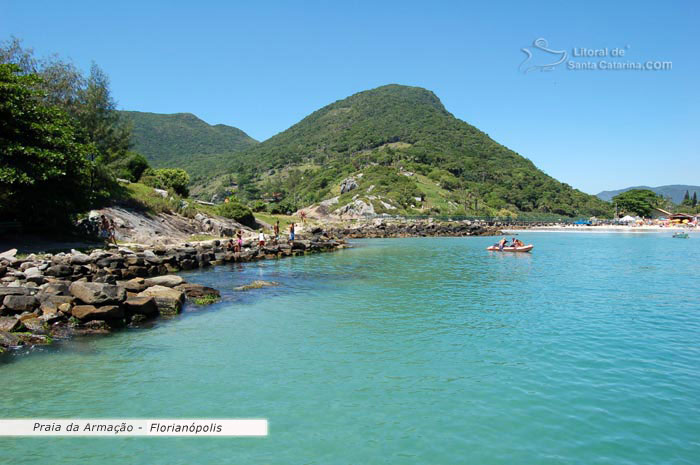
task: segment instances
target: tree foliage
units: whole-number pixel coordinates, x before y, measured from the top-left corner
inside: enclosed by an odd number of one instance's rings
[[[622,213],[646,217],[650,216],[653,208],[658,207],[663,203],[664,199],[652,191],[644,189],[634,189],[625,192],[613,197],[612,201],[616,204],[618,208]]]
[[[20,220],[29,225],[41,224],[45,226],[55,225],[67,221],[71,215],[86,205],[86,182],[89,166],[86,156],[91,147],[78,140],[77,132],[71,120],[61,108],[47,103],[40,89],[41,78],[34,74],[22,74],[20,66],[0,63],[0,217]]]

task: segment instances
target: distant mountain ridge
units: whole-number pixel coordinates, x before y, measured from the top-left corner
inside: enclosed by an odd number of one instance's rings
[[[133,149],[146,157],[151,165],[156,168],[169,167],[179,167],[196,171],[201,170],[200,161],[205,165],[228,158],[232,154],[256,145],[258,142],[240,129],[222,124],[211,125],[190,113],[163,114],[133,111],[120,111],[121,115],[133,124]]]
[[[679,204],[682,202],[686,191],[688,191],[691,197],[695,191],[700,197],[700,186],[686,185],[666,185],[655,187],[643,186],[633,186],[617,190],[605,191],[601,192],[595,195],[602,200],[607,201],[611,201],[613,197],[630,190],[639,189],[643,189],[650,190],[666,198],[671,198],[672,202]]]

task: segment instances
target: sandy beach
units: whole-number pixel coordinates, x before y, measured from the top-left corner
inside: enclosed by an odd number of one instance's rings
[[[551,232],[574,233],[619,233],[632,234],[639,233],[672,234],[679,231],[687,232],[692,235],[700,234],[700,228],[684,226],[678,226],[662,227],[655,225],[629,226],[619,225],[605,225],[597,226],[575,225],[560,225],[556,226],[543,226],[527,228],[502,228],[503,234],[533,232]]]

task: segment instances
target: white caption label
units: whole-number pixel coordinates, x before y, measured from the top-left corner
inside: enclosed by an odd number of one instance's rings
[[[264,419],[0,419],[0,436],[223,436],[256,437],[268,435],[268,422]]]

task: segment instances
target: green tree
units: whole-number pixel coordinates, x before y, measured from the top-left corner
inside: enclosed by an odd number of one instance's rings
[[[174,192],[183,197],[189,197],[189,187],[190,178],[186,171],[179,169],[171,169],[167,169],[147,170],[144,174],[142,178],[143,183],[156,188],[173,190]]]
[[[0,217],[17,219],[28,225],[56,226],[66,224],[72,214],[86,206],[86,180],[88,169],[86,156],[90,148],[77,140],[76,131],[69,118],[60,108],[46,104],[39,90],[41,78],[35,74],[22,74],[20,66],[9,64],[0,64]]]
[[[62,60],[56,55],[40,59],[35,58],[33,49],[23,48],[20,40],[14,37],[0,44],[0,63],[16,64],[20,69],[22,74],[36,74],[41,78],[32,84],[40,93],[40,98],[48,104],[60,107],[73,121],[79,140],[94,147],[90,153],[90,159],[104,165],[112,164],[125,156],[131,144],[131,126],[116,109],[116,104],[111,95],[108,76],[93,62],[89,74],[86,78],[72,63]]]
[[[698,203],[697,196],[697,192],[696,190],[693,194],[692,201],[692,205],[693,207],[697,207]]]
[[[625,192],[613,197],[612,201],[617,204],[622,212],[628,214],[635,214],[639,216],[649,216],[653,208],[658,207],[663,202],[663,198],[650,190],[642,189],[634,189]]]
[[[686,190],[684,197],[682,201],[681,205],[686,206],[691,206],[692,204],[691,198],[688,190]]]

